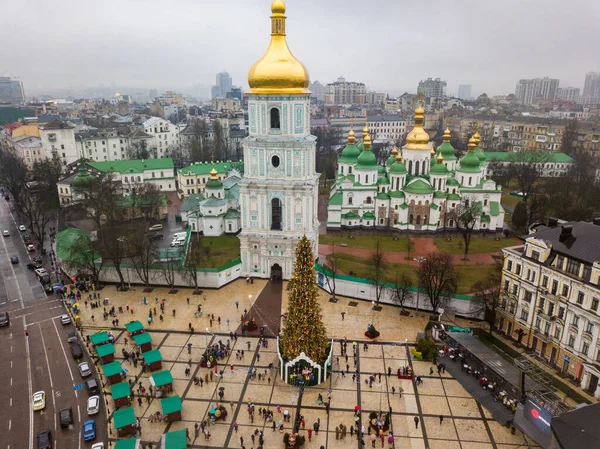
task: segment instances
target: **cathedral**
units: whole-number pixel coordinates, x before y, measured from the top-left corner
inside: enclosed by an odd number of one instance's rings
[[[420,105],[415,112],[415,127],[407,134],[406,145],[399,151],[395,146],[385,166],[379,165],[372,151],[368,125],[363,130],[361,143],[356,144],[354,132],[350,131],[347,144],[341,153],[338,162],[338,174],[329,194],[327,228],[332,230],[349,229],[394,229],[398,230],[432,232],[456,228],[456,220],[462,210],[470,206],[478,217],[473,229],[481,231],[499,231],[503,229],[504,211],[500,203],[502,190],[500,185],[488,178],[486,158],[479,145],[480,136],[477,132],[470,138],[467,152],[459,161],[450,142],[450,131],[446,129],[443,143],[435,150],[424,128],[424,110]]]
[[[244,176],[240,182],[240,205],[242,230],[239,234],[243,276],[291,278],[297,244],[304,234],[312,242],[314,254],[318,254],[318,175],[316,171],[316,138],[310,134],[310,107],[309,75],[304,65],[293,56],[287,45],[285,27],[285,5],[282,0],[275,0],[271,7],[271,40],[266,52],[251,68],[248,75],[248,109],[249,135],[243,140]]]

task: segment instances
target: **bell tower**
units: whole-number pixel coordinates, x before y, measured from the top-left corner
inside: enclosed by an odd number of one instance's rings
[[[268,278],[275,274],[287,279],[292,275],[296,244],[305,234],[312,243],[314,253],[318,255],[318,175],[315,170],[316,138],[310,134],[310,106],[309,75],[304,65],[295,58],[287,46],[285,6],[282,0],[275,0],[271,7],[271,39],[267,51],[251,68],[248,75],[248,101],[249,135],[243,142],[244,166],[244,176],[240,184],[240,204],[242,219],[242,230],[239,236],[241,244],[242,275]]]

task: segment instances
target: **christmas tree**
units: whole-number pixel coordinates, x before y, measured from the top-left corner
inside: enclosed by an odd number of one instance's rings
[[[325,327],[321,320],[321,309],[317,300],[318,294],[318,288],[315,275],[313,254],[310,241],[304,236],[298,244],[296,250],[296,258],[294,270],[289,286],[289,305],[287,313],[287,320],[283,329],[280,341],[283,355],[287,360],[291,360],[303,352],[313,361],[320,364],[324,362],[327,356],[328,342]]]

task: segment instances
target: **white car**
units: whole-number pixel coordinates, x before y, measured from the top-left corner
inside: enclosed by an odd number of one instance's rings
[[[10,234],[8,230],[4,230],[3,232],[3,236],[6,237],[10,236]]]
[[[87,411],[88,415],[93,415],[98,413],[99,412],[100,404],[100,399],[98,395],[94,395],[94,396],[89,397],[87,405]]]
[[[82,377],[87,377],[91,375],[92,373],[90,366],[88,363],[89,362],[83,362],[78,365],[80,373]]]
[[[45,408],[46,396],[44,391],[38,391],[33,394],[33,402],[32,400],[33,410],[36,411],[42,410]]]
[[[62,324],[65,325],[72,323],[70,317],[66,314],[63,315],[61,315],[60,319]]]
[[[42,268],[38,268],[34,270],[35,274],[39,277],[44,277],[42,276],[48,275],[48,273],[46,269]]]
[[[91,449],[104,449],[104,447],[105,447],[103,442],[99,442],[101,443],[96,443],[91,446]]]
[[[173,240],[170,245],[171,247],[175,247],[184,246],[185,244],[185,242],[180,240]]]
[[[27,247],[27,250],[30,252],[35,251],[35,246],[33,244],[29,244]]]
[[[20,232],[26,232],[27,230],[27,229],[24,225],[20,225],[19,228],[18,228]]]

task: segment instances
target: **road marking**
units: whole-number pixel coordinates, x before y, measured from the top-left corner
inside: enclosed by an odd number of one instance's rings
[[[63,343],[57,328],[56,323],[55,321],[52,321],[53,324],[62,350],[69,372],[72,382],[74,382],[74,378],[73,373],[66,354]],[[78,397],[77,391],[75,391],[75,396]]]
[[[10,407],[12,407],[12,396],[10,399]]]
[[[81,435],[81,431],[79,431],[79,449],[81,449],[81,439],[82,441]]]
[[[24,304],[22,298],[23,296],[13,264],[11,263],[10,262],[10,258],[8,255],[8,250],[5,242],[3,238],[2,240],[2,244],[6,253],[6,256],[9,260],[11,270],[14,277],[19,296],[21,303],[21,309],[24,308]],[[7,286],[5,284],[5,288],[8,290]],[[32,443],[33,442],[30,442],[30,447]],[[14,222],[14,218],[13,216],[13,220]]]
[[[3,302],[1,302],[0,305],[3,305],[8,303],[5,301]]]
[[[11,376],[10,383],[11,387],[13,384],[13,379]]]
[[[26,354],[27,364],[28,383],[29,397],[30,399],[32,396],[32,387],[31,364],[29,342],[28,337],[25,337]],[[29,415],[30,420],[29,421],[30,426],[29,427],[29,449],[33,449],[33,407],[28,407],[30,412]],[[26,326],[26,321],[24,317],[22,317],[24,329]]]
[[[49,363],[47,351],[47,349],[45,345],[45,341],[43,335],[43,334],[40,323],[38,321],[38,325],[40,332],[42,343],[44,350],[45,357],[48,369],[48,371],[50,382],[51,389],[53,389],[53,382],[51,370]],[[53,398],[53,402],[54,400],[54,396],[52,396]]]
[[[9,420],[8,430],[10,431],[11,429],[12,424],[12,420]]]
[[[20,300],[18,298],[13,300],[10,302],[15,302]]]
[[[42,323],[47,321],[51,321],[57,318],[59,318],[63,315],[58,315],[56,316],[42,320],[37,321],[27,324],[27,326],[33,326],[33,325]]]

